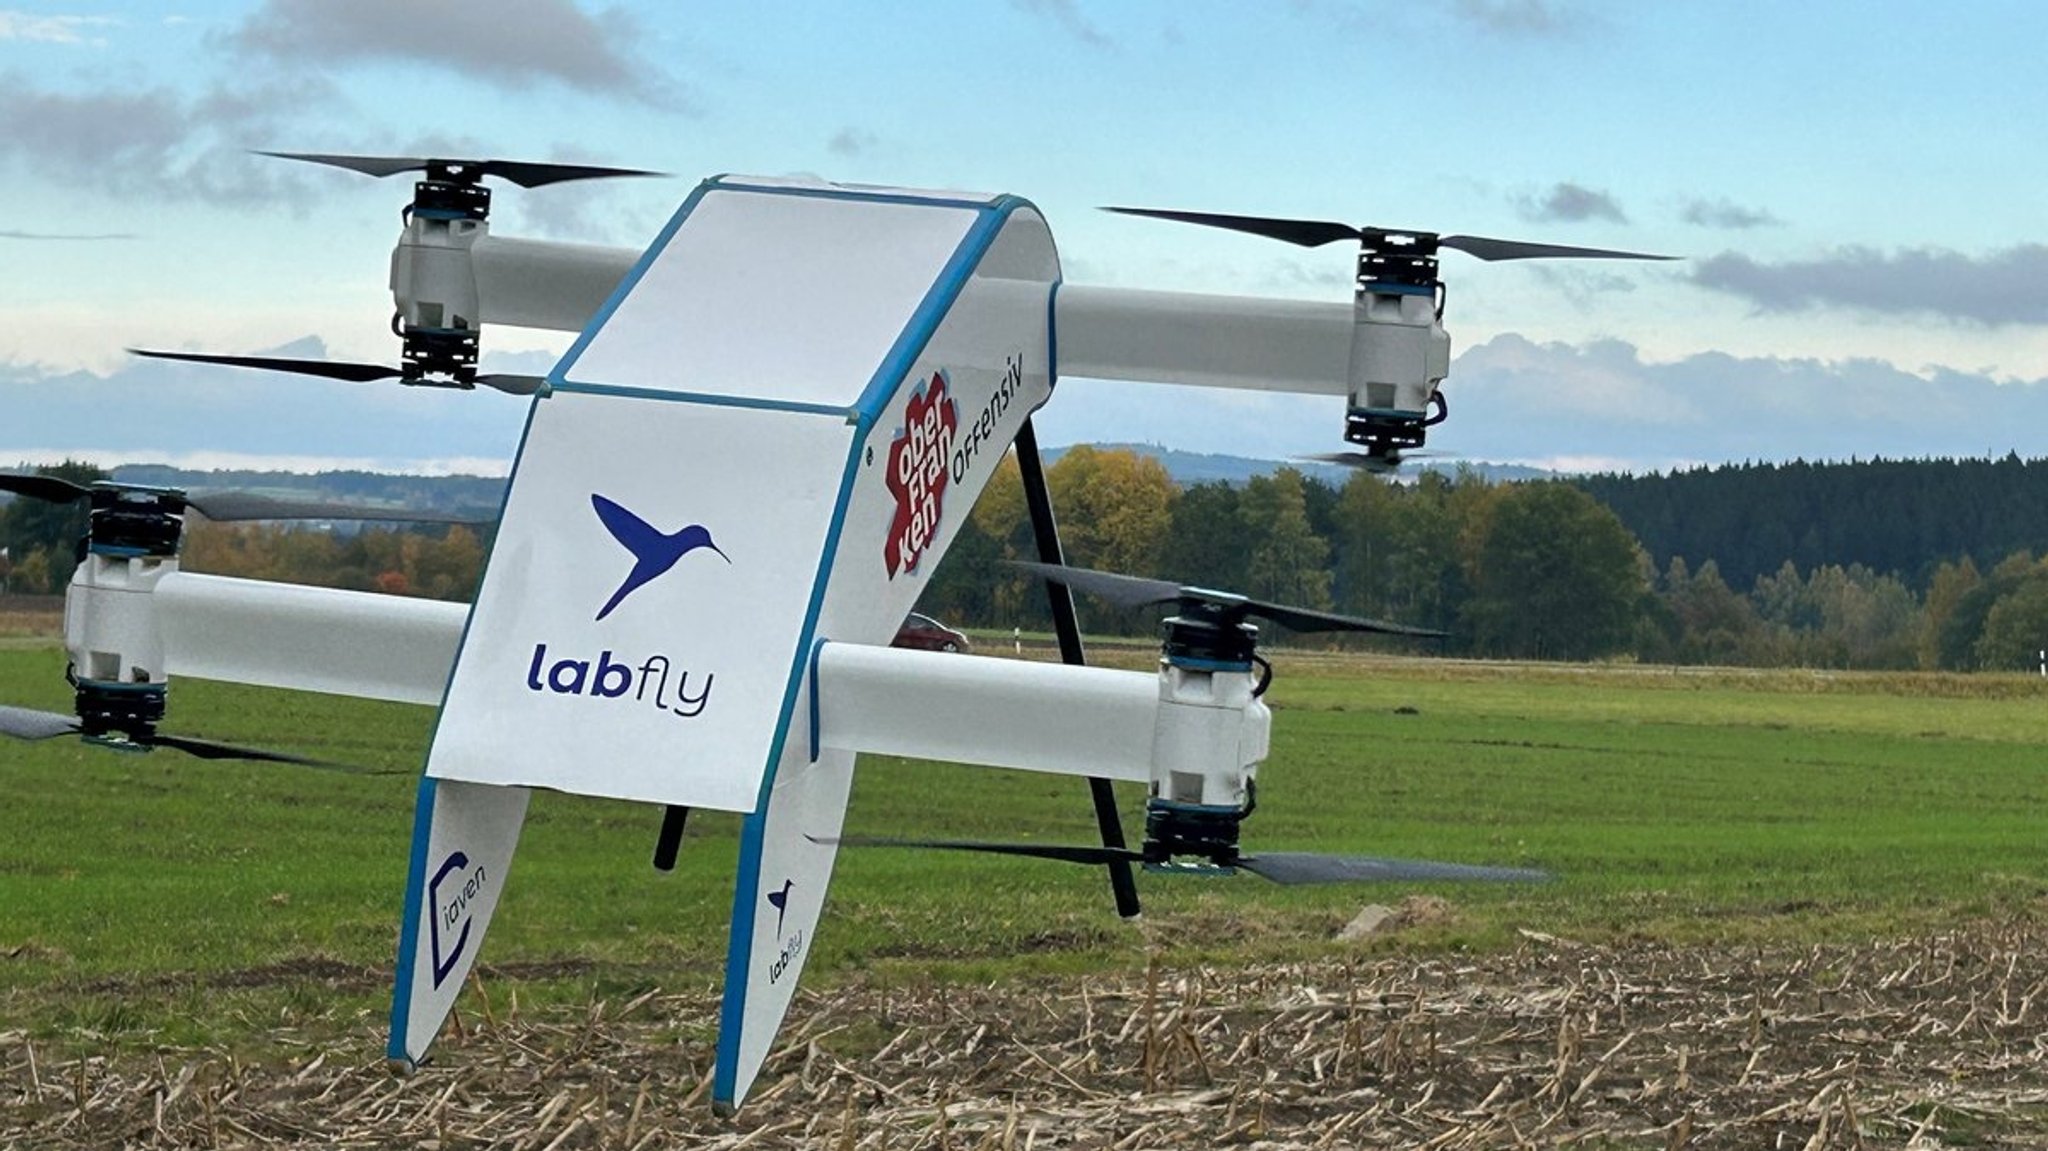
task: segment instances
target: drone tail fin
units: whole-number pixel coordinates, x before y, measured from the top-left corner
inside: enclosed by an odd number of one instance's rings
[[[854,754],[824,750],[817,760],[794,769],[786,763],[765,806],[748,817],[743,826],[713,1086],[713,1103],[727,1113],[736,1108],[765,1059],[789,1007],[824,907],[853,776]]]
[[[431,778],[421,779],[395,984],[388,1058],[409,1070],[423,1061],[472,968],[502,892],[523,823],[530,790]]]

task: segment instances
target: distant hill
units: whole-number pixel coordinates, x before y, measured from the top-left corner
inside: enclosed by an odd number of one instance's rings
[[[112,475],[121,482],[176,488],[189,491],[230,489],[280,497],[317,498],[357,504],[457,512],[479,512],[494,515],[502,505],[506,481],[502,478],[470,476],[421,476],[349,471],[311,473],[241,470],[198,471],[151,464],[116,466]]]
[[[154,464],[133,464],[114,467],[114,477],[124,482],[199,491],[229,489],[283,497],[318,498],[355,503],[447,511],[495,513],[502,504],[506,481],[502,478],[471,476],[427,476],[347,471],[308,473],[250,470],[199,471]],[[1261,459],[1221,454],[1187,452],[1152,444],[1109,443],[1090,445],[1099,450],[1126,450],[1158,459],[1181,486],[1220,481],[1235,486],[1290,466],[1331,487],[1341,487],[1353,472],[1341,466],[1311,461]],[[1411,481],[1425,470],[1451,474],[1467,468],[1493,483],[1553,478],[1556,473],[1526,466],[1430,458],[1402,468],[1395,482]],[[1070,446],[1045,450],[1048,465],[1070,450]]]
[[[1347,467],[1312,461],[1259,459],[1221,454],[1187,452],[1153,444],[1105,443],[1090,445],[1098,450],[1123,450],[1158,459],[1175,481],[1184,486],[1218,481],[1235,486],[1290,466],[1308,476],[1334,487],[1341,487],[1353,473]],[[1395,479],[1410,480],[1426,470],[1452,474],[1464,467],[1493,482],[1552,478],[1555,473],[1526,466],[1430,458],[1404,467]],[[1069,447],[1046,449],[1047,464],[1055,462]]]

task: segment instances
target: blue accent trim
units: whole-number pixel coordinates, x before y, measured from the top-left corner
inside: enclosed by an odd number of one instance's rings
[[[477,606],[472,600],[442,694],[442,706],[437,709],[422,762],[399,951],[395,972],[390,1038],[387,1047],[387,1058],[409,1060],[404,1050],[405,1028],[409,1014],[419,932],[418,918],[423,901],[427,855],[434,810],[435,780],[424,773],[446,712],[446,699],[474,622]],[[519,467],[541,403],[547,398],[544,394],[533,397],[501,500],[497,522],[502,524]],[[479,593],[485,584],[498,540],[494,537],[479,577]],[[480,952],[481,937],[476,941]]]
[[[820,754],[820,731],[821,727],[818,667],[822,652],[831,640],[820,638],[812,646],[809,668],[809,717],[810,723],[809,762],[816,763]]]
[[[557,386],[556,390],[566,393],[611,396],[640,399],[685,402],[704,405],[843,416],[851,420],[854,410],[843,406],[789,402],[730,395],[716,395],[598,384],[565,383]]]
[[[1001,194],[981,199],[958,197],[931,197],[911,195],[884,188],[866,189],[844,186],[764,186],[744,182],[744,178],[726,176],[712,177],[706,183],[721,191],[914,206],[965,209],[980,211],[999,209],[1006,212],[1015,205],[1006,205],[1004,201],[1018,201],[1017,196]]]
[[[636,288],[696,206],[716,184],[716,180],[706,180],[696,187],[614,290],[548,375],[546,382],[550,388],[561,389],[567,382],[567,374],[630,293]]]
[[[1166,661],[1173,666],[1190,670],[1219,672],[1249,672],[1254,665],[1248,662],[1168,656]]]
[[[390,1030],[386,1054],[388,1059],[412,1062],[406,1044],[418,944],[436,787],[436,779],[422,775],[417,792],[415,818],[409,859],[406,898],[396,963]]]
[[[1230,804],[1210,804],[1190,803],[1155,798],[1148,800],[1147,811],[1163,810],[1181,813],[1224,815],[1246,812],[1246,807]]]
[[[97,690],[112,693],[127,693],[140,696],[150,694],[163,695],[167,693],[168,683],[147,683],[139,684],[116,681],[93,680],[81,677],[76,680],[76,685],[80,687],[91,687]]]
[[[730,1109],[735,1105],[739,1045],[751,972],[750,965],[766,827],[775,781],[794,708],[794,698],[806,665],[865,446],[863,429],[852,434],[840,491],[821,555],[775,733],[757,795],[756,807],[743,821],[714,1071],[713,1104]]]
[[[1055,278],[1048,293],[1046,326],[1047,340],[1048,402],[1051,394],[1055,391],[1059,380],[1058,357],[1057,298],[1063,284],[1063,271]]]
[[[971,225],[855,404],[864,428],[872,425],[896,393],[942,321],[958,299],[966,283],[1015,209],[1029,205],[1020,198],[1009,195],[986,207],[980,219]]]
[[[1425,418],[1426,412],[1418,410],[1363,408],[1352,408],[1347,411],[1348,416],[1364,415],[1386,417],[1398,417],[1405,420],[1419,421]]]
[[[744,1020],[764,842],[775,780],[785,747],[796,698],[810,659],[826,588],[836,557],[867,437],[882,408],[893,398],[1012,212],[1030,204],[1019,197],[1005,196],[990,204],[971,205],[984,213],[971,227],[864,390],[858,406],[858,429],[852,437],[842,480],[786,686],[782,708],[753,811],[743,821],[713,1079],[713,1104],[728,1111],[735,1105],[740,1035]],[[848,194],[844,198],[954,207],[943,202],[911,198]],[[780,194],[817,194],[807,189],[785,189]]]
[[[1375,281],[1362,286],[1360,290],[1368,294],[1397,295],[1435,296],[1435,288],[1427,285],[1414,285],[1383,281]]]

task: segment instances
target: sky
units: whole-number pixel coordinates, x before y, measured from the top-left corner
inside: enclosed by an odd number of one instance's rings
[[[1676,254],[1676,263],[1485,262],[1447,254],[1450,420],[1431,435],[1446,456],[1574,469],[1658,469],[1751,460],[2048,454],[2047,88],[2037,78],[2048,4],[1589,0],[993,1],[975,4],[510,0],[217,0],[211,3],[45,2],[0,14],[0,459],[504,472],[516,447],[526,402],[490,392],[450,393],[138,362],[127,346],[396,362],[386,274],[409,184],[260,157],[253,150],[558,160],[660,170],[672,178],[498,189],[491,228],[502,235],[644,248],[700,178],[724,172],[1015,193],[1050,221],[1069,283],[1347,301],[1354,255],[1098,212],[1109,203],[1304,218]],[[1341,400],[1066,379],[1038,420],[1043,443],[1131,442],[1276,459],[1343,448]],[[485,332],[486,369],[544,372],[569,336],[499,327]]]

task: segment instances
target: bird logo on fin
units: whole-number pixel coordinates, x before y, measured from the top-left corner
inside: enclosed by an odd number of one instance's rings
[[[634,556],[635,565],[595,617],[600,622],[634,591],[669,571],[685,555],[694,550],[709,549],[730,563],[730,559],[714,543],[708,529],[698,524],[688,525],[673,533],[663,533],[621,505],[594,492],[590,500],[598,517],[612,536]]]
[[[770,891],[765,893],[766,900],[777,910],[778,918],[776,933],[780,939],[786,914],[788,897],[793,885],[793,880],[785,879],[780,891]]]

